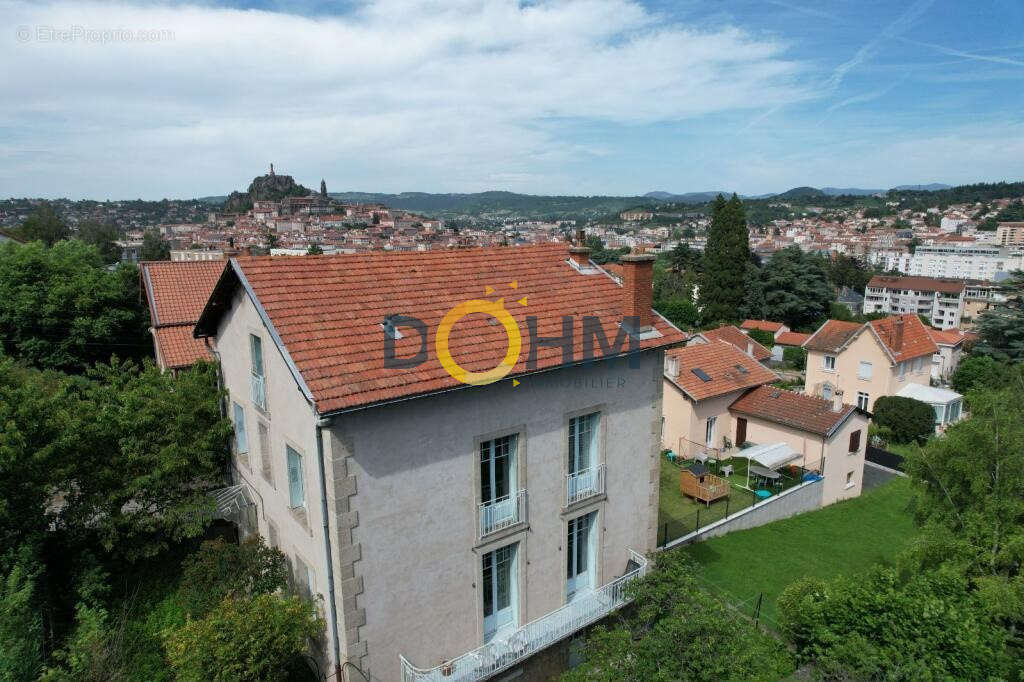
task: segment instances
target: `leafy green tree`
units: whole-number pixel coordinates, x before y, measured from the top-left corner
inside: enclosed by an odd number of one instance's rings
[[[792,329],[809,328],[828,314],[833,297],[833,293],[820,259],[804,253],[799,247],[791,246],[776,252],[761,270],[760,280],[765,301],[765,318],[784,322]]]
[[[752,329],[748,331],[748,336],[767,348],[772,348],[775,344],[774,334],[760,329]]]
[[[170,245],[168,241],[163,238],[157,230],[153,229],[147,229],[143,235],[143,241],[140,254],[140,259],[144,261],[163,261],[170,260]]]
[[[287,597],[276,594],[262,594],[252,597],[226,598],[203,619],[191,621],[169,632],[165,640],[167,657],[180,682],[233,682],[286,680],[289,663],[306,651],[308,639],[322,634],[325,625],[310,602],[297,597]]]
[[[1006,386],[1024,367],[1018,368],[1015,374],[1014,368],[998,361],[988,355],[971,354],[961,360],[950,380],[952,388],[963,395],[975,389],[996,388]]]
[[[0,571],[0,681],[11,682],[36,679],[43,665],[43,622],[39,612],[38,583],[42,569],[30,553],[22,552],[8,572]]]
[[[324,252],[322,248],[317,244],[313,243],[308,247],[307,251],[307,255],[322,255]]]
[[[204,616],[227,596],[252,596],[258,594],[269,594],[288,585],[288,570],[285,555],[277,549],[269,547],[258,537],[253,537],[239,544],[229,543],[219,540],[204,542],[198,551],[185,560],[179,594],[187,613],[194,617]]]
[[[807,353],[805,349],[800,347],[786,347],[783,351],[783,356],[784,362],[792,368],[802,370],[806,369],[806,361]]]
[[[61,447],[67,448],[69,463],[59,472],[58,488],[66,491],[60,520],[79,536],[96,537],[107,552],[131,560],[154,555],[168,547],[169,542],[201,535],[213,510],[209,490],[220,486],[232,430],[231,421],[221,416],[215,366],[201,363],[175,374],[163,373],[148,360],[141,369],[133,363],[114,360],[108,365],[98,365],[73,384],[74,395],[67,405]]]
[[[983,355],[989,355],[997,360],[1018,362],[1024,360],[1024,271],[1018,271],[1001,287],[1008,300],[980,313],[977,322],[977,330],[981,338],[973,352]]]
[[[605,681],[610,682],[667,682],[679,680],[779,680],[793,672],[793,663],[784,646],[759,632],[701,589],[694,576],[691,562],[682,552],[665,552],[657,556],[657,570],[627,588],[635,600],[631,606],[619,613],[617,622],[610,626],[598,625],[590,634],[582,651],[583,663],[562,675],[563,682]]]
[[[702,268],[702,254],[698,251],[691,249],[686,243],[680,243],[675,246],[669,254],[669,261],[673,269],[678,272],[688,272],[686,271],[699,272]]]
[[[130,679],[125,659],[124,618],[113,620],[104,608],[80,602],[76,608],[75,617],[75,628],[65,647],[54,653],[54,665],[47,668],[40,678],[40,682],[119,682]]]
[[[704,270],[700,278],[700,290],[699,294],[703,317],[706,322],[735,321],[745,297],[747,273],[747,264],[750,260],[749,235],[744,206],[734,193],[727,202],[720,194],[712,204],[711,221],[704,257]]]
[[[122,250],[116,243],[122,236],[121,232],[115,225],[99,223],[94,221],[85,221],[78,226],[78,238],[87,243],[97,248],[104,262],[110,264],[120,262]]]
[[[830,261],[827,269],[829,280],[835,288],[848,287],[858,292],[862,292],[873,275],[873,271],[867,267],[857,258],[843,254],[839,254]]]
[[[671,297],[666,299],[656,300],[653,305],[654,309],[675,325],[683,330],[699,326],[699,312],[693,303],[680,297]]]
[[[28,241],[40,241],[49,246],[69,237],[71,233],[66,224],[48,202],[44,202],[34,213],[29,216],[15,232],[20,237]]]
[[[830,303],[829,314],[829,318],[832,319],[842,321],[852,321],[856,318],[847,305],[834,301]]]
[[[828,581],[817,578],[802,578],[785,589],[778,602],[782,632],[793,643],[801,660],[816,663],[820,677],[827,680],[1001,679],[1009,669],[1005,631],[992,622],[980,601],[969,593],[967,581],[955,571],[941,570],[902,575],[894,568],[877,568],[864,575],[844,576]]]
[[[51,248],[35,243],[20,246],[0,245],[0,342],[5,352],[35,366],[70,371],[81,371],[87,366],[110,357],[111,349],[123,356],[140,357],[148,354],[152,347],[146,331],[146,315],[140,304],[137,271],[133,266],[123,265],[112,271],[107,269],[97,250],[77,240],[59,242]]]
[[[873,421],[877,426],[887,429],[893,441],[898,443],[925,442],[935,431],[935,412],[929,404],[910,398],[899,396],[882,396],[876,400],[874,406]]]

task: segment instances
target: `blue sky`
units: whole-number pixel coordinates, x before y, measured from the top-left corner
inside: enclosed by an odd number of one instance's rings
[[[349,4],[274,0],[228,4],[141,1],[130,3],[0,1],[0,57],[7,66],[0,75],[0,196],[68,196],[77,198],[184,197],[224,193],[244,186],[269,163],[311,185],[326,177],[330,190],[459,192],[498,189],[547,194],[631,194],[652,191],[734,190],[752,195],[801,185],[885,188],[900,183],[1024,180],[1024,2],[933,0],[646,2],[623,0],[545,2],[376,0]],[[156,40],[124,40],[117,29],[161,31]],[[80,30],[68,40],[46,39],[46,28]]]

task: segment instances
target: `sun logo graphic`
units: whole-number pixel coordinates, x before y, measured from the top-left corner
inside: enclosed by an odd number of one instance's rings
[[[435,339],[435,349],[440,363],[451,376],[462,383],[479,386],[496,382],[511,372],[519,358],[522,348],[522,340],[519,328],[514,318],[504,307],[504,298],[499,298],[496,302],[483,299],[467,300],[449,310],[438,326]],[[452,356],[449,349],[449,339],[452,328],[462,317],[474,313],[481,313],[495,318],[504,328],[507,339],[507,349],[504,357],[498,365],[486,371],[469,371],[460,366]],[[487,286],[484,295],[489,295],[495,292],[493,287]],[[525,296],[517,301],[524,307],[528,304]],[[518,289],[518,281],[513,281],[508,285],[513,289]]]

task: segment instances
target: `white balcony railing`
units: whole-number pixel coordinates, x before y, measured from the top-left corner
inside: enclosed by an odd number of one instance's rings
[[[481,538],[495,532],[522,522],[526,520],[526,490],[521,490],[516,493],[479,505],[479,530]]]
[[[601,464],[566,475],[566,507],[591,497],[604,493],[605,464]]]
[[[473,682],[486,679],[521,662],[530,656],[599,620],[630,601],[624,589],[632,580],[644,576],[648,569],[648,559],[630,549],[631,570],[598,589],[578,596],[571,602],[507,634],[463,655],[430,669],[415,668],[404,656],[400,656],[402,682]]]
[[[263,376],[255,374],[251,374],[251,399],[253,403],[262,409],[266,408],[265,378]]]

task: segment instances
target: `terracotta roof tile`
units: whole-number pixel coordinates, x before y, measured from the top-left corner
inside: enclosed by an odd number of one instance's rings
[[[769,386],[761,386],[750,391],[739,398],[730,405],[730,411],[739,414],[762,419],[822,436],[827,436],[853,412],[857,410],[856,406],[844,404],[840,411],[835,411],[831,401]]]
[[[568,262],[568,246],[559,244],[524,247],[376,253],[275,258],[240,258],[236,261],[306,383],[321,414],[463,386],[440,365],[435,349],[435,334],[440,321],[454,306],[469,300],[503,301],[503,307],[514,319],[521,332],[522,350],[509,377],[526,373],[530,346],[527,317],[535,317],[537,337],[561,337],[563,316],[573,316],[573,358],[583,358],[583,316],[596,316],[609,344],[615,340],[622,317],[624,290],[607,276],[579,274]],[[508,346],[505,328],[489,315],[474,313],[464,317],[452,327],[449,343],[450,354],[466,371],[486,371],[500,364]],[[426,324],[428,360],[415,368],[386,367],[388,338],[380,325],[388,315],[412,315]],[[665,347],[683,342],[686,336],[656,315],[659,338],[629,341],[631,349]],[[420,350],[420,335],[412,328],[402,328],[403,338],[394,342],[396,358],[410,358]],[[562,348],[542,346],[536,349],[536,369],[562,366]],[[212,301],[196,333],[209,334],[222,307]],[[596,356],[603,354],[597,343]]]
[[[781,333],[776,339],[776,344],[784,346],[800,346],[810,338],[811,334],[789,331]]]
[[[164,367],[171,369],[187,367],[199,360],[212,361],[213,357],[205,339],[197,339],[193,337],[193,325],[178,325],[153,329],[154,341],[160,358]]]
[[[929,335],[927,328],[915,314],[904,314],[897,316],[892,316],[878,320],[874,320],[869,323],[897,362],[925,355],[930,355],[938,352],[938,348]],[[903,320],[903,337],[901,346],[896,348],[896,326],[899,319]]]
[[[933,292],[950,293],[962,293],[965,287],[965,280],[922,277],[918,276],[893,276],[875,275],[866,286],[876,288],[902,289]]]
[[[956,345],[962,343],[968,343],[976,341],[979,337],[976,333],[963,331],[958,329],[939,330],[931,327],[927,327],[927,331],[932,341],[938,345]]]
[[[836,320],[828,320],[804,342],[804,348],[811,351],[836,352],[858,333],[865,326],[859,323]]]
[[[205,340],[193,338],[192,330],[224,269],[225,261],[176,262],[167,261],[141,262],[141,276],[149,307],[157,356],[165,368],[174,369],[191,365],[197,360],[213,360]]]
[[[764,320],[759,320],[747,319],[740,325],[741,329],[751,330],[756,329],[772,333],[778,332],[784,325],[783,323]]]
[[[705,344],[697,344],[668,351],[667,356],[678,359],[678,376],[668,378],[694,400],[700,400],[775,381],[779,378],[754,359],[728,342],[717,339]],[[705,381],[693,370],[698,370],[711,380]]]
[[[716,329],[700,332],[700,334],[709,340],[721,340],[729,343],[740,349],[741,351],[746,352],[749,343],[753,345],[753,357],[757,360],[762,362],[768,360],[771,356],[771,351],[732,325],[724,325]]]

